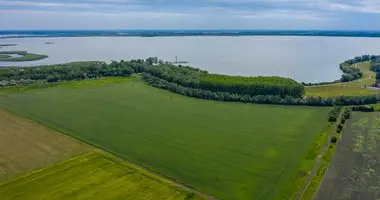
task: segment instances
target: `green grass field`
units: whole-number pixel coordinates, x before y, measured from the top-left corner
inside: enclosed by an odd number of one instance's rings
[[[305,87],[306,96],[319,96],[323,97],[342,96],[357,96],[374,94],[379,93],[379,91],[375,91],[364,87],[369,86],[376,82],[376,73],[370,70],[370,65],[367,61],[363,63],[360,63],[356,65],[364,74],[362,78],[351,82],[341,83],[326,85],[311,86]]]
[[[97,80],[81,85],[76,82],[52,88],[0,95],[0,105],[81,139],[162,174],[210,195],[225,199],[288,199],[297,192],[292,185],[301,183],[296,182],[301,174],[298,170],[324,125],[330,108],[244,104],[209,101],[185,97],[151,87],[132,77],[129,81],[122,81],[116,84],[97,84]]]
[[[131,166],[110,156],[100,153],[92,153],[86,155],[77,157],[59,164],[37,171],[2,184],[0,184],[0,196],[2,200],[23,200],[21,199],[30,200],[82,200],[86,199],[97,200],[118,200],[123,199],[144,200],[149,199],[164,200],[168,200],[203,199],[179,187],[170,182],[154,176]]]

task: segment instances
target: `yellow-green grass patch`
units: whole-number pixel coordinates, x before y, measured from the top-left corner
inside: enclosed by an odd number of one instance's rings
[[[29,200],[81,200],[85,199],[98,200],[124,200],[128,199],[135,200],[145,200],[149,199],[162,200],[168,200],[203,199],[198,196],[170,182],[159,177],[155,176],[106,154],[96,152],[74,158],[69,160],[49,167],[15,179],[0,185],[0,196],[2,200],[26,199]]]

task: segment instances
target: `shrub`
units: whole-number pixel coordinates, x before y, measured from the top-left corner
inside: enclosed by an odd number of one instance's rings
[[[342,124],[338,124],[337,126],[337,130],[342,130],[343,129],[343,125]]]
[[[329,113],[328,121],[331,122],[336,122],[338,117],[341,110],[341,107],[339,106],[335,106]]]
[[[337,144],[338,138],[335,136],[333,136],[330,140],[330,142],[335,144],[336,142]]]
[[[345,119],[346,120],[350,118],[351,117],[351,113],[350,109],[346,108],[344,111],[343,116],[342,114],[342,119]]]
[[[367,105],[363,105],[359,106],[356,106],[351,109],[354,111],[369,112],[374,112],[374,107]]]

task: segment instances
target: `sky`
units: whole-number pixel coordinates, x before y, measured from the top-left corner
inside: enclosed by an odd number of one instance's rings
[[[0,0],[0,30],[94,30],[98,29],[105,30],[142,30],[146,29],[153,30],[173,29],[208,30],[214,29],[221,30],[338,30],[380,30],[380,0],[84,0],[80,1],[76,0]]]

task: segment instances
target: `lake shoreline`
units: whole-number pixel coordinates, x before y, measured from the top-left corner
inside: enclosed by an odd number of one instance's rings
[[[200,36],[225,36],[229,37],[244,36],[300,36],[302,37],[307,36],[330,37],[361,37],[380,38],[380,31],[362,31],[364,30],[353,31],[320,30],[9,30],[7,31],[0,31],[0,38],[19,38],[50,37],[95,37],[99,36],[112,37],[177,37]]]
[[[0,43],[19,44],[15,46],[3,47],[1,51],[26,51],[49,56],[44,60],[14,63],[8,62],[0,62],[0,67],[15,66],[22,66],[20,67],[60,64],[81,61],[104,61],[108,63],[115,60],[145,59],[149,57],[155,57],[170,62],[175,62],[177,56],[177,61],[187,61],[189,66],[203,69],[212,73],[239,76],[274,76],[289,77],[299,82],[312,83],[327,82],[341,78],[342,73],[338,65],[344,60],[350,59],[358,55],[368,54],[379,55],[380,50],[376,47],[380,45],[380,40],[375,38],[353,38],[323,37],[296,37],[292,36],[282,37],[272,37],[266,36],[254,37],[250,36],[240,37],[201,37],[196,37],[65,37],[43,38],[22,38],[4,39]],[[53,42],[47,46],[46,42]]]

